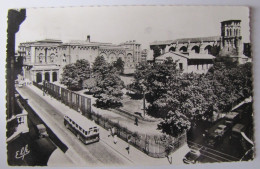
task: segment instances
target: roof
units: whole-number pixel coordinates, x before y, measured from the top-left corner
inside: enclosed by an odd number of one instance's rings
[[[232,21],[232,19],[230,20],[223,21],[220,23],[233,22],[241,22],[241,20],[237,20],[233,19]]]
[[[203,37],[187,38],[183,38],[172,40],[159,41],[155,41],[149,44],[152,45],[163,45],[167,44],[168,45],[176,43],[187,43],[191,42],[189,43],[199,42],[204,41],[202,42],[215,41],[220,41],[220,38],[222,37],[218,36],[212,36],[208,37]]]
[[[87,46],[99,46],[104,45],[102,46],[108,45],[112,45],[112,43],[108,43],[98,42],[90,42],[82,40],[72,40],[66,43],[61,44],[64,45],[72,45]]]
[[[39,42],[52,43],[62,43],[62,41],[61,40],[51,39],[47,39],[43,40],[39,40],[35,42]]]
[[[190,60],[193,59],[214,59],[215,57],[213,55],[205,54],[189,53],[188,55],[177,52],[168,52],[164,54],[163,54],[155,59],[158,60],[166,60],[166,58],[172,57],[176,56],[183,57]]]
[[[207,54],[193,53],[189,53],[188,58],[191,59],[213,59],[216,58],[212,55]]]
[[[100,49],[119,49],[123,50],[127,48],[124,47],[115,45],[110,45],[112,46],[100,46]]]
[[[135,44],[140,45],[140,43],[139,43],[134,40],[132,41],[127,41],[119,44],[122,45],[130,45]]]
[[[88,131],[89,129],[89,128],[93,127],[97,127],[97,125],[93,122],[89,120],[85,117],[79,113],[78,113],[74,111],[69,111],[65,113],[67,114],[66,115],[71,119],[74,121],[81,127],[85,130]]]

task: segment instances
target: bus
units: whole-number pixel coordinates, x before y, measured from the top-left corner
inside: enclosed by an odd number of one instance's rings
[[[78,113],[72,112],[68,112],[64,117],[64,123],[65,127],[75,134],[77,138],[85,144],[89,144],[91,143],[98,142],[100,138],[99,135],[99,129],[95,123],[85,119],[87,118]]]

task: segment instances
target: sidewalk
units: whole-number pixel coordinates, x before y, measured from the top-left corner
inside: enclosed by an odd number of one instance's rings
[[[100,128],[100,136],[101,140],[99,140],[114,151],[121,155],[125,158],[129,160],[133,165],[166,165],[170,164],[167,158],[153,158],[149,156],[137,149],[130,145],[130,152],[128,155],[128,150],[127,152],[126,148],[128,144],[124,141],[119,138],[118,139],[117,144],[114,144],[112,136],[108,137],[109,133],[109,132],[101,127]],[[76,113],[79,113],[65,105],[57,100],[53,98],[52,98],[48,95],[43,96],[43,94],[41,90],[36,87],[32,85],[28,86],[27,86],[37,93],[40,97],[50,104],[55,107],[59,107],[59,111],[64,114],[69,111]],[[189,149],[186,143],[185,145],[173,153],[173,154],[169,156],[172,157],[172,164],[183,164],[182,160],[185,155],[189,150]],[[47,121],[51,121],[55,123],[55,121],[50,117],[49,116]],[[83,159],[79,160],[82,162]],[[75,152],[72,153],[75,155]],[[86,121],[88,120],[86,117]],[[72,161],[76,162],[75,160]],[[68,152],[70,152],[69,149]],[[124,124],[127,125],[129,124]]]
[[[74,92],[76,93],[86,97],[91,98],[91,103],[92,107],[91,108],[94,112],[103,116],[113,121],[113,122],[120,123],[121,126],[123,127],[127,127],[130,131],[137,132],[141,134],[156,135],[162,135],[161,131],[157,130],[157,125],[159,122],[160,121],[151,122],[147,121],[143,121],[139,120],[137,127],[134,123],[135,123],[134,119],[131,119],[126,116],[120,115],[120,114],[109,110],[105,110],[100,108],[96,108],[96,107],[92,105],[95,103],[96,98],[92,97],[94,96],[84,94],[81,92]]]

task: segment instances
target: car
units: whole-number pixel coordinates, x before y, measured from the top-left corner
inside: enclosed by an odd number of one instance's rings
[[[39,138],[49,137],[47,136],[49,136],[47,132],[46,128],[43,124],[39,124],[35,127],[37,128]]]
[[[232,112],[228,113],[225,117],[225,123],[228,127],[232,127],[235,122],[239,119],[239,113],[235,112]]]
[[[18,87],[21,88],[23,87],[23,84],[19,83],[21,84],[18,84]]]
[[[231,139],[232,138],[234,140],[240,140],[242,136],[241,133],[242,132],[244,132],[245,128],[246,127],[242,124],[238,124],[240,123],[236,124],[232,129]]]
[[[197,163],[198,159],[199,158],[201,154],[199,150],[192,149],[184,156],[183,161],[185,164],[193,164]]]
[[[223,136],[226,132],[228,128],[226,125],[222,124],[220,124],[214,132],[218,135],[221,136]]]
[[[216,133],[212,133],[214,134],[211,134],[207,140],[207,145],[210,147],[214,147],[218,145],[221,141],[221,136]]]

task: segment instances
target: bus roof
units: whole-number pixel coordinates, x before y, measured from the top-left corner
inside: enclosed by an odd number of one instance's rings
[[[89,129],[89,128],[93,127],[97,127],[97,125],[93,122],[87,119],[87,118],[80,114],[76,112],[71,111],[67,111],[65,116],[67,116],[72,120],[75,122],[81,127],[85,130],[88,131]]]

